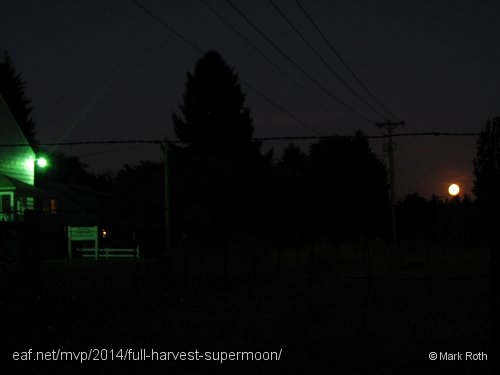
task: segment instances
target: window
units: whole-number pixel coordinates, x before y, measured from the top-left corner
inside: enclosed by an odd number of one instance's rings
[[[2,194],[0,195],[1,199],[1,212],[4,213],[11,213],[12,211],[11,197],[10,194]]]
[[[0,193],[0,220],[5,221],[11,221],[14,219],[13,214],[13,194],[11,193]]]
[[[57,199],[53,198],[51,198],[43,201],[43,211],[46,213],[54,214],[57,213]]]

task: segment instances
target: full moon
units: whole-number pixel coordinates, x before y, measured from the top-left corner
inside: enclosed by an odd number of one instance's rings
[[[451,196],[455,196],[459,194],[460,190],[459,186],[456,184],[452,184],[448,187],[448,191]]]

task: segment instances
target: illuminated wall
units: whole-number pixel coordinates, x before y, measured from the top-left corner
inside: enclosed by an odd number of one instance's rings
[[[0,146],[0,173],[25,183],[32,186],[34,185],[34,166],[35,154],[30,146],[16,147],[8,147]],[[24,135],[20,129],[1,95],[0,96],[0,145],[28,144]]]

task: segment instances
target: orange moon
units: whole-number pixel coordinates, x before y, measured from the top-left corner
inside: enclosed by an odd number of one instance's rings
[[[448,192],[451,196],[455,196],[459,194],[460,190],[460,187],[456,184],[451,184],[448,188]]]

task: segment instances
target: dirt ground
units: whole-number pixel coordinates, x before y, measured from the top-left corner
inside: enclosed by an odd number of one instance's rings
[[[488,249],[479,248],[411,246],[388,250],[352,248],[335,250],[335,255],[327,249],[302,250],[274,249],[247,258],[235,255],[206,256],[195,253],[180,257],[174,273],[157,258],[134,261],[84,260],[43,262],[38,280],[39,293],[13,288],[0,304],[3,353],[14,369],[33,374],[88,373],[90,365],[96,374],[212,374],[280,374],[476,374],[487,373],[488,361],[465,360],[466,353],[488,353],[489,303]],[[112,350],[116,353],[121,349],[167,351],[232,352],[281,352],[280,361],[140,361],[109,359]],[[91,348],[107,350],[108,359],[99,361],[12,361],[12,352],[65,350],[88,352]],[[428,360],[431,353],[462,353],[463,360]]]

